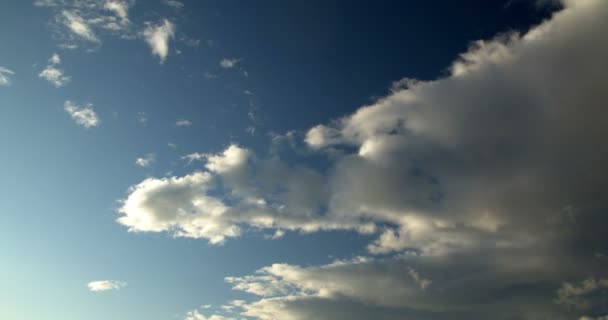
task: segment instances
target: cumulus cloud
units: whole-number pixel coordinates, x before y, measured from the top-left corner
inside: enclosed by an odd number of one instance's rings
[[[15,73],[9,69],[0,66],[0,86],[5,86],[10,85],[11,82],[10,77],[11,76]]]
[[[71,79],[71,77],[66,75],[64,71],[57,66],[61,63],[61,59],[59,55],[55,53],[49,60],[49,64],[40,72],[38,76],[50,82],[54,86],[58,88],[63,86],[67,84]]]
[[[608,276],[604,267],[593,262],[597,252],[608,252],[608,242],[605,235],[608,181],[608,152],[605,102],[608,98],[604,69],[608,71],[608,37],[608,3],[600,0],[565,1],[563,10],[523,35],[511,34],[475,43],[452,64],[446,77],[430,81],[403,80],[391,88],[388,95],[342,118],[310,128],[304,140],[312,150],[322,154],[327,151],[330,168],[326,171],[285,162],[276,153],[265,156],[235,145],[215,154],[200,153],[205,170],[178,177],[146,179],[130,189],[120,209],[119,221],[133,231],[168,232],[174,235],[206,239],[214,244],[239,235],[251,228],[308,232],[339,229],[377,234],[367,248],[372,258],[341,261],[319,266],[271,265],[251,275],[226,278],[234,288],[259,297],[241,306],[242,315],[258,319],[488,319],[573,319],[606,315],[604,281]],[[579,284],[577,279],[592,279]]]
[[[95,127],[99,125],[99,119],[93,108],[93,105],[90,103],[85,104],[84,106],[80,106],[68,100],[64,104],[64,109],[71,117],[76,123],[86,128]]]
[[[97,281],[92,281],[87,284],[87,288],[88,287],[90,291],[96,292],[114,290],[119,290],[123,288],[127,285],[126,282],[113,280],[99,280]]]
[[[160,23],[156,24],[150,24],[144,29],[143,34],[146,41],[152,49],[152,53],[160,58],[160,63],[164,62],[169,52],[169,44],[170,40],[174,38],[175,34],[175,27],[173,23],[166,19],[163,19]]]
[[[276,228],[309,232],[320,230],[345,229],[356,229],[362,232],[370,232],[374,229],[372,223],[361,223],[347,219],[338,220],[325,216],[314,208],[320,207],[325,195],[326,187],[321,176],[310,169],[298,167],[292,168],[277,159],[257,159],[251,150],[231,145],[222,152],[215,154],[193,154],[183,157],[187,160],[205,160],[205,172],[195,172],[181,177],[149,178],[130,188],[127,198],[123,200],[118,221],[134,232],[156,232],[167,231],[181,237],[203,238],[214,244],[220,244],[227,238],[238,237],[242,232],[242,227],[247,226],[255,228]],[[228,197],[233,199],[233,205],[214,194],[220,181],[223,187],[231,190]],[[252,178],[259,180],[252,184]],[[257,172],[254,178],[251,173]]]

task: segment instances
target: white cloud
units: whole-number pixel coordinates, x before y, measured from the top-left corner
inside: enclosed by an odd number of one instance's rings
[[[64,10],[62,13],[63,18],[63,22],[68,29],[74,34],[84,40],[95,42],[99,42],[99,40],[91,28],[88,22],[83,18],[75,11],[70,11]]]
[[[71,117],[76,123],[86,128],[95,127],[99,125],[99,119],[93,108],[93,106],[90,102],[83,106],[79,106],[71,101],[67,100],[64,104],[64,109]]]
[[[99,280],[97,281],[92,281],[87,284],[87,288],[88,287],[90,291],[96,292],[114,290],[119,290],[123,288],[127,285],[126,282],[113,280]]]
[[[225,58],[220,61],[220,66],[225,69],[230,69],[235,67],[241,60],[242,59],[230,58]]]
[[[1,67],[0,65],[0,86],[6,86],[11,84],[10,76],[14,75],[14,72],[4,67]]]
[[[196,153],[192,153],[181,157],[182,160],[187,160],[188,164],[190,164],[195,161],[201,161],[206,159],[208,155],[203,153],[198,153],[198,152]]]
[[[144,167],[148,167],[154,163],[155,161],[155,155],[151,153],[144,156],[145,157],[140,157],[136,159],[135,163],[137,166]]]
[[[185,6],[184,5],[182,2],[175,0],[164,0],[163,3],[168,6],[172,7],[176,9],[181,9]]]
[[[138,34],[135,29],[135,25],[130,22],[129,15],[129,9],[133,4],[135,0],[40,0],[35,2],[35,5],[50,9],[54,14],[54,18],[49,25],[54,34],[54,39],[60,41],[59,46],[65,49],[71,49],[84,48],[89,51],[97,49],[102,43],[101,36],[116,36],[122,39],[136,39]]]
[[[175,123],[176,126],[181,127],[188,127],[192,125],[192,122],[190,120],[184,119],[178,119]]]
[[[129,231],[138,232],[157,232],[174,230],[176,236],[200,238],[206,238],[212,243],[217,244],[221,243],[228,237],[235,237],[240,235],[240,228],[225,217],[229,208],[219,200],[205,194],[206,190],[210,189],[213,184],[213,177],[208,173],[196,172],[180,178],[173,177],[158,179],[150,178],[143,181],[130,189],[130,194],[119,210],[124,215],[119,218],[118,222],[129,227]]]
[[[150,24],[144,29],[143,34],[147,43],[150,45],[153,54],[158,56],[160,58],[160,62],[163,63],[165,60],[169,52],[169,43],[172,38],[174,38],[175,32],[175,27],[173,23],[166,19],[164,19],[158,24],[154,25]]]
[[[104,4],[104,9],[114,12],[119,19],[120,17],[120,23],[124,25],[130,23],[128,15],[129,4],[128,3],[124,1],[114,0],[107,0]]]
[[[49,60],[49,64],[40,72],[38,76],[50,82],[54,86],[58,88],[63,86],[67,84],[71,80],[70,76],[65,75],[64,71],[57,66],[60,64],[61,60],[60,56],[58,54],[54,54]]]
[[[238,320],[235,318],[222,316],[220,315],[216,315],[206,316],[202,314],[197,310],[192,310],[188,312],[187,312],[186,316],[183,320]]]
[[[59,55],[56,53],[55,52],[49,60],[49,63],[53,65],[62,63],[61,62],[61,59]]]

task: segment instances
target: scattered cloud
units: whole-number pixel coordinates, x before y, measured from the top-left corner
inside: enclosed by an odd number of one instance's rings
[[[38,0],[34,4],[39,7],[47,8],[53,11],[54,17],[50,24],[55,39],[60,41],[59,47],[66,49],[76,49],[82,47],[88,50],[94,50],[102,44],[101,37],[106,35],[117,36],[123,39],[134,39],[137,35],[129,18],[129,9],[133,4],[134,0],[105,0],[101,1],[91,0]]]
[[[138,122],[142,124],[146,124],[148,122],[148,118],[145,112],[137,112],[137,113],[136,117]]]
[[[156,24],[152,24],[148,23],[147,27],[144,29],[143,34],[146,41],[152,49],[152,54],[158,56],[161,64],[164,62],[169,52],[169,44],[170,40],[174,38],[175,34],[175,27],[173,23],[167,19],[163,19],[160,23]]]
[[[181,1],[173,0],[164,0],[163,3],[164,4],[173,8],[177,9],[181,9],[185,6],[184,5]]]
[[[9,69],[0,66],[0,86],[7,86],[11,84],[11,81],[10,76],[14,75],[14,72]]]
[[[119,290],[125,287],[127,284],[126,282],[113,280],[99,280],[97,281],[92,281],[87,284],[87,288],[88,287],[90,291],[97,292],[113,290]]]
[[[90,103],[85,104],[84,106],[80,106],[76,104],[71,101],[67,100],[64,104],[64,109],[71,117],[76,123],[86,128],[95,127],[99,125],[99,119],[93,108],[93,105]]]
[[[175,125],[179,127],[188,127],[192,125],[192,122],[190,120],[184,119],[178,119],[177,121],[176,119]]]
[[[61,63],[61,59],[59,55],[55,53],[49,60],[49,64],[40,72],[38,76],[46,80],[50,83],[57,88],[64,86],[71,80],[71,77],[66,75],[64,71],[57,66]]]
[[[65,10],[67,11],[62,11],[63,23],[68,29],[72,33],[82,39],[92,42],[99,42],[99,40],[93,31],[88,21],[81,17],[77,11],[69,11]]]
[[[230,69],[235,67],[242,59],[230,58],[225,58],[220,61],[220,66],[225,69]]]
[[[148,167],[152,165],[155,161],[155,154],[151,153],[148,154],[142,157],[137,158],[134,164],[140,167]]]

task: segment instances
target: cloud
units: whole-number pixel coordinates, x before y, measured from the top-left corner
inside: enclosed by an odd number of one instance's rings
[[[54,38],[61,42],[60,47],[70,49],[74,49],[82,47],[92,50],[100,46],[102,42],[100,36],[110,35],[119,37],[123,39],[132,39],[136,37],[136,32],[134,32],[134,27],[129,18],[129,9],[133,4],[133,0],[40,0],[33,3],[39,7],[48,8],[54,12],[54,18],[50,25],[54,34]]]
[[[206,316],[202,314],[197,310],[193,310],[188,312],[187,312],[186,316],[183,320],[238,320],[235,318],[229,317],[225,317],[220,315],[216,315]]]
[[[176,236],[184,237],[205,238],[211,243],[218,244],[223,242],[228,237],[235,237],[241,234],[240,228],[224,217],[228,211],[228,207],[220,201],[210,196],[205,195],[205,191],[212,187],[213,179],[209,173],[197,172],[180,178],[172,177],[159,179],[149,178],[130,188],[130,195],[123,202],[119,212],[123,214],[117,221],[122,224],[128,226],[130,231],[137,232],[150,232],[173,231]]]
[[[184,5],[182,2],[175,0],[164,0],[163,3],[164,4],[171,7],[175,9],[181,9],[185,6]]]
[[[71,117],[76,123],[86,128],[89,128],[98,126],[100,121],[97,115],[93,109],[93,105],[90,103],[88,103],[84,106],[79,106],[71,101],[67,100],[64,104],[64,109]]]
[[[188,127],[192,125],[192,122],[190,120],[184,119],[178,119],[175,123],[176,126],[181,127]]]
[[[49,60],[49,64],[40,72],[38,76],[50,82],[54,86],[58,88],[63,86],[67,84],[71,79],[71,77],[66,75],[62,69],[58,68],[58,66],[61,62],[61,59],[59,55],[55,53]]]
[[[4,67],[1,67],[0,65],[0,86],[7,86],[11,84],[10,76],[14,75],[14,72]]]
[[[256,228],[276,228],[309,232],[324,229],[356,229],[366,233],[374,229],[371,223],[359,223],[350,219],[335,220],[331,217],[326,217],[312,210],[321,204],[326,188],[320,175],[309,169],[298,167],[292,168],[277,159],[258,160],[251,151],[235,145],[231,145],[222,152],[215,154],[192,154],[183,158],[187,160],[204,160],[206,172],[195,172],[180,177],[156,178],[149,178],[131,187],[119,210],[120,216],[118,222],[129,227],[130,232],[170,232],[180,237],[203,238],[214,244],[219,244],[230,238],[240,236],[244,225]],[[218,181],[228,189],[235,205],[231,205],[216,196]],[[252,172],[256,172],[259,186],[252,185]]]
[[[137,166],[144,167],[148,167],[154,163],[155,161],[155,155],[151,153],[144,156],[145,157],[140,157],[136,159],[135,163]]]
[[[175,32],[175,27],[173,23],[166,19],[164,19],[158,24],[154,25],[150,24],[144,29],[143,34],[146,41],[152,49],[152,53],[160,58],[160,63],[164,63],[165,60],[169,52],[169,43],[172,38],[174,38]]]
[[[230,69],[235,67],[241,60],[242,59],[230,58],[225,58],[220,61],[220,66],[225,69]]]
[[[113,0],[109,0],[104,3],[104,9],[109,10],[115,13],[118,18],[120,18],[120,22],[122,25],[126,25],[130,23],[128,15],[129,4],[128,3],[124,1]]]
[[[564,9],[523,35],[511,34],[475,43],[452,64],[446,76],[432,81],[403,81],[389,89],[387,95],[342,118],[312,127],[304,138],[313,153],[327,156],[328,170],[285,162],[276,152],[266,156],[235,144],[217,153],[203,153],[204,171],[166,178],[148,178],[130,189],[120,209],[119,221],[133,231],[166,232],[178,236],[207,239],[210,243],[219,243],[253,229],[309,231],[348,230],[375,235],[368,245],[369,257],[313,266],[273,264],[249,275],[226,278],[235,289],[258,296],[241,307],[241,315],[263,320],[284,319],[571,319],[606,315],[604,279],[608,278],[606,268],[595,260],[596,252],[608,252],[605,230],[608,199],[604,196],[608,179],[607,108],[608,93],[605,89],[608,49],[608,4],[601,0],[566,1]],[[582,296],[589,309],[572,308]],[[594,280],[576,284],[581,279]]]
[[[97,281],[92,281],[87,284],[87,288],[88,287],[90,291],[97,292],[113,290],[119,290],[125,287],[128,284],[125,282],[113,280],[99,280]]]
[[[99,42],[99,40],[92,30],[88,22],[84,19],[75,11],[63,11],[62,13],[64,25],[74,34],[82,39],[93,42]]]
[[[557,293],[556,303],[580,309],[589,309],[597,305],[606,305],[608,302],[608,297],[602,294],[601,291],[608,291],[608,278],[596,279],[592,277],[575,284],[568,282],[563,283]]]

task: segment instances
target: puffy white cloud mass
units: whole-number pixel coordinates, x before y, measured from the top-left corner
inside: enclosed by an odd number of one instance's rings
[[[64,109],[78,125],[80,125],[86,128],[89,128],[98,126],[100,122],[98,117],[93,108],[93,104],[88,103],[84,106],[79,106],[71,101],[67,100],[64,104]]]
[[[90,291],[96,292],[114,290],[119,290],[123,288],[127,285],[126,282],[113,280],[99,280],[97,281],[92,281],[87,284],[87,288],[88,287]]]
[[[160,58],[160,62],[163,63],[165,60],[169,52],[169,42],[175,35],[175,27],[173,23],[166,19],[164,19],[158,25],[150,24],[144,29],[143,34],[146,41],[149,45],[152,50],[152,53]]]
[[[304,140],[316,153],[329,153],[330,169],[325,171],[285,162],[275,153],[263,157],[248,149],[233,145],[218,154],[201,153],[195,160],[204,160],[204,170],[179,177],[149,178],[132,187],[121,205],[119,221],[133,231],[168,232],[176,236],[203,238],[215,244],[240,235],[250,227],[309,232],[340,229],[378,235],[367,247],[370,257],[317,266],[271,265],[252,275],[226,278],[235,288],[260,297],[240,306],[242,315],[256,319],[571,319],[604,317],[608,311],[604,282],[608,268],[595,258],[597,252],[608,252],[606,233],[608,200],[608,142],[606,72],[608,68],[608,2],[597,0],[564,1],[564,8],[525,34],[507,34],[488,41],[477,41],[451,65],[449,75],[433,81],[401,80],[386,96],[330,124],[313,126]]]

